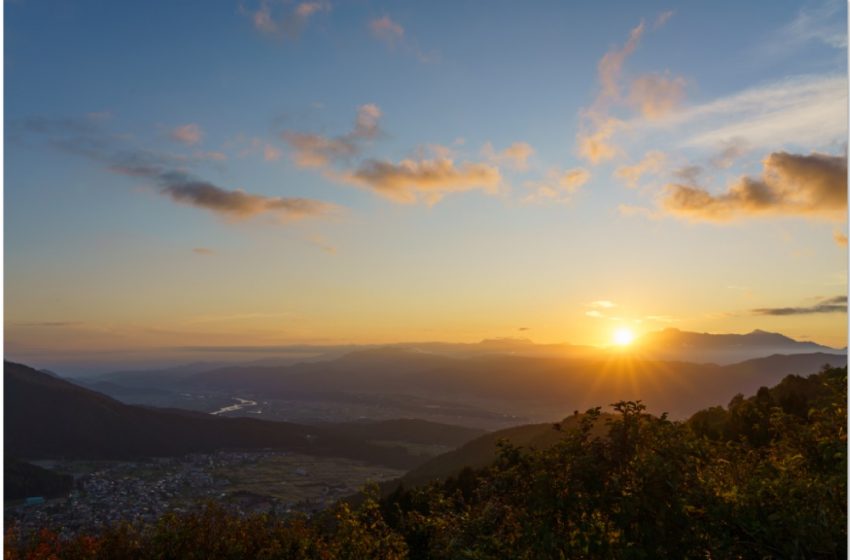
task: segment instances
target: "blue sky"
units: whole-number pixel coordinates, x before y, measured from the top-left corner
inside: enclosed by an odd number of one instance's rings
[[[561,2],[98,2],[51,3],[23,0],[5,4],[6,352],[25,357],[128,350],[156,352],[180,344],[466,340],[523,334],[537,340],[603,344],[622,323],[640,332],[669,326],[720,333],[764,328],[840,346],[846,338],[846,313],[816,311],[818,303],[846,295],[846,195],[835,190],[837,170],[846,169],[847,12],[841,2],[640,2],[608,2],[576,6]],[[786,315],[757,311],[784,308],[813,311]]]

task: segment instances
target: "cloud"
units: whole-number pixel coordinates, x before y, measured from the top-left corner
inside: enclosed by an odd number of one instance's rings
[[[635,51],[646,28],[642,20],[637,27],[632,29],[626,42],[621,48],[612,50],[605,54],[598,64],[598,74],[601,90],[595,104],[613,101],[618,99],[620,95],[619,82],[625,60]]]
[[[382,17],[374,19],[369,22],[369,28],[373,37],[385,43],[390,50],[400,47],[404,50],[415,55],[420,62],[427,63],[434,62],[437,58],[436,54],[429,54],[424,52],[417,46],[416,41],[408,37],[403,26],[386,15]]]
[[[317,134],[286,131],[281,135],[293,150],[293,158],[297,166],[306,167],[324,167],[333,162],[348,160],[355,156],[360,154],[363,142],[374,139],[380,135],[379,121],[382,113],[376,105],[372,104],[359,106],[353,130],[344,135],[335,137],[328,137]]]
[[[485,163],[465,162],[457,164],[445,153],[437,153],[430,159],[405,159],[397,163],[372,159],[366,160],[352,172],[345,173],[342,178],[352,183],[367,187],[382,195],[402,203],[413,203],[422,200],[431,204],[436,203],[446,193],[479,189],[492,193],[496,191],[501,181],[501,176],[498,168]]]
[[[747,152],[746,143],[739,138],[734,138],[721,143],[722,147],[719,153],[711,159],[711,163],[716,167],[724,169],[728,169],[739,158]]]
[[[770,37],[759,43],[758,53],[772,57],[780,57],[797,52],[806,45],[814,42],[841,50],[847,50],[847,25],[846,4],[837,0],[829,0],[817,6],[805,6],[799,10],[793,20],[776,30]]]
[[[714,195],[700,187],[678,184],[667,185],[660,206],[671,215],[691,220],[720,222],[759,215],[793,215],[817,218],[843,218],[847,207],[847,156],[833,156],[817,153],[806,156],[777,151],[768,156],[763,162],[763,173],[761,178],[741,177],[730,185],[724,193]]]
[[[845,140],[847,133],[847,75],[792,76],[780,81],[751,88],[705,103],[670,112],[656,119],[634,118],[621,124],[637,135],[677,128],[685,140],[680,140],[684,146],[727,151],[727,158],[716,159],[718,166],[728,165],[747,150],[756,148],[777,149],[788,143],[805,147],[825,146],[832,142]]]
[[[833,238],[837,245],[843,247],[847,247],[848,243],[848,239],[847,235],[839,231],[835,231],[833,234]]]
[[[498,164],[507,164],[518,170],[526,170],[528,167],[528,160],[534,153],[534,149],[530,144],[523,142],[515,142],[500,152],[496,152],[491,143],[487,142],[482,149],[482,155],[488,160]]]
[[[653,25],[653,30],[656,30],[660,28],[665,25],[674,14],[674,11],[666,11],[658,15]]]
[[[590,172],[582,168],[575,168],[564,171],[554,169],[550,170],[543,181],[527,181],[524,186],[534,191],[525,198],[525,202],[537,202],[546,201],[567,202],[576,191],[590,179]]]
[[[615,132],[624,125],[623,121],[612,117],[597,115],[588,117],[592,124],[588,129],[582,129],[577,136],[579,154],[594,165],[612,159],[622,152],[611,140]]]
[[[666,161],[666,156],[663,152],[657,151],[651,151],[646,153],[643,159],[635,165],[618,167],[614,173],[617,177],[625,180],[630,187],[636,187],[641,177],[646,174],[658,174],[663,168]]]
[[[847,313],[847,296],[836,296],[822,301],[814,305],[805,307],[762,308],[754,309],[750,312],[755,315],[780,316],[799,315],[829,313]]]
[[[308,238],[308,240],[311,244],[322,250],[324,252],[330,254],[336,254],[338,249],[327,240],[327,239],[320,235],[314,235]]]
[[[369,27],[374,37],[385,42],[390,46],[394,46],[395,42],[403,39],[405,31],[403,27],[385,14],[383,17],[370,21]]]
[[[269,162],[277,161],[281,158],[283,154],[281,150],[275,146],[258,137],[254,137],[249,139],[239,134],[230,144],[239,146],[238,157],[243,158],[252,155],[258,155],[262,157],[264,161]]]
[[[207,160],[219,162],[227,161],[227,155],[222,152],[214,151],[196,151],[193,155],[196,159],[203,160]]]
[[[329,12],[331,8],[330,3],[325,1],[316,1],[302,2],[291,7],[282,2],[276,2],[272,0],[261,0],[256,10],[250,11],[241,6],[239,10],[250,18],[255,29],[265,35],[282,39],[294,39],[299,36],[312,16],[320,12]]]
[[[125,138],[105,133],[89,119],[59,119],[37,118],[14,124],[14,128],[21,128],[29,133],[44,136],[52,146],[65,152],[88,159],[102,165],[112,173],[154,181],[159,193],[175,202],[207,210],[233,221],[241,220],[261,214],[270,214],[284,221],[328,214],[338,210],[337,206],[313,199],[263,196],[248,193],[240,189],[230,190],[193,176],[184,169],[192,164],[192,160],[160,153],[128,147]]]
[[[266,144],[263,149],[263,157],[265,161],[276,161],[280,159],[282,155],[281,151],[275,147],[269,144]]]
[[[247,193],[242,190],[228,190],[205,181],[199,180],[180,172],[171,171],[159,175],[158,180],[162,188],[162,192],[176,202],[208,210],[234,220],[241,220],[265,213],[273,214],[285,220],[302,218],[327,214],[337,208],[331,204],[311,199],[282,197],[269,197]]]
[[[655,75],[640,76],[632,82],[630,94],[627,99],[623,99],[620,86],[625,61],[636,49],[646,29],[645,23],[642,21],[630,31],[627,41],[621,47],[610,50],[599,61],[597,71],[600,89],[591,106],[580,112],[581,121],[576,138],[579,155],[595,165],[612,159],[621,153],[620,149],[613,141],[613,135],[627,124],[623,120],[612,115],[611,110],[613,106],[625,104],[638,109],[644,118],[655,119],[671,112],[683,98],[684,90],[684,83],[681,79]],[[662,27],[673,13],[665,12],[657,17],[653,30]]]
[[[689,184],[693,184],[698,183],[703,171],[703,167],[696,165],[688,165],[674,170],[673,174],[676,178]]]
[[[609,309],[616,307],[615,303],[608,300],[598,300],[590,302],[586,305],[596,308]]]
[[[190,146],[197,144],[202,140],[203,132],[199,125],[190,123],[174,128],[170,133],[170,137],[174,140]]]
[[[681,78],[671,78],[654,74],[637,77],[632,83],[628,100],[630,104],[637,108],[646,119],[656,119],[670,113],[680,104],[684,97],[685,81]]]
[[[210,256],[215,254],[215,251],[211,249],[203,247],[197,247],[192,249],[192,252],[198,255],[205,256]]]

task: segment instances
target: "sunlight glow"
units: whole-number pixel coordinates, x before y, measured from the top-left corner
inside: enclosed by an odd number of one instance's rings
[[[614,333],[614,341],[616,345],[622,346],[626,346],[632,343],[635,337],[634,333],[630,329],[626,328],[618,328]]]

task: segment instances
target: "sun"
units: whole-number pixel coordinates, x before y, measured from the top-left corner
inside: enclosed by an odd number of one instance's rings
[[[615,330],[613,337],[615,344],[619,346],[627,346],[631,344],[635,338],[633,331],[627,328],[623,327]]]

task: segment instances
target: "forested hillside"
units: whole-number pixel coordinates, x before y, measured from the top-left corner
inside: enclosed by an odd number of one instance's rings
[[[164,516],[155,526],[121,526],[63,543],[49,529],[32,538],[21,538],[13,529],[6,534],[7,558],[209,558],[386,559],[469,558],[844,558],[846,554],[846,369],[826,369],[808,377],[789,376],[772,389],[763,388],[753,397],[735,396],[729,406],[703,410],[685,423],[648,415],[640,402],[617,402],[605,434],[594,428],[602,409],[590,409],[574,427],[560,428],[562,438],[555,444],[539,450],[503,445],[495,463],[483,469],[462,471],[458,476],[408,491],[401,488],[382,501],[374,488],[356,510],[344,502],[313,518],[236,517],[212,503],[190,514]]]

